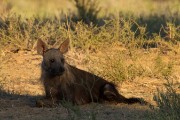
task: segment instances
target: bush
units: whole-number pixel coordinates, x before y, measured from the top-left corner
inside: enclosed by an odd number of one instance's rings
[[[78,15],[79,15],[77,19],[79,20],[77,21],[81,20],[85,23],[89,25],[92,23],[94,24],[98,24],[99,21],[98,16],[99,13],[101,9],[99,6],[99,5],[98,1],[94,0],[75,0],[76,5],[75,3],[75,5],[78,11]]]
[[[179,120],[180,118],[180,113],[179,115],[180,107],[180,94],[177,93],[174,87],[175,87],[172,82],[168,82],[170,81],[168,80],[167,84],[165,84],[167,92],[163,92],[159,90],[158,89],[158,93],[154,96],[154,100],[155,100],[158,106],[157,110],[156,108],[155,110],[154,117],[159,120]],[[180,87],[179,83],[178,85],[177,83],[178,86],[176,87]]]

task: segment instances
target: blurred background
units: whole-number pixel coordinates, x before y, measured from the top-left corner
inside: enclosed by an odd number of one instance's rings
[[[0,28],[4,30],[8,29],[9,33],[17,31],[16,27],[19,26],[21,30],[21,34],[29,28],[29,29],[34,28],[33,25],[38,25],[42,26],[48,21],[52,21],[48,23],[58,27],[62,23],[66,23],[65,28],[66,30],[69,25],[72,31],[78,26],[73,26],[72,24],[80,22],[89,26],[102,26],[108,23],[113,23],[109,21],[116,20],[114,26],[116,26],[118,34],[122,33],[122,31],[119,31],[122,26],[129,30],[123,30],[126,34],[133,32],[133,37],[142,36],[146,39],[151,39],[157,36],[159,36],[167,40],[174,38],[178,41],[180,37],[178,33],[179,33],[180,29],[179,27],[180,23],[180,0],[0,0]],[[32,33],[29,35],[31,39],[35,39],[40,36],[32,37]],[[13,25],[14,30],[10,29]],[[32,25],[32,27],[24,27]],[[3,40],[6,41],[7,37]],[[44,26],[45,30],[47,27]],[[125,31],[130,31],[128,33]],[[128,37],[124,39],[129,39]],[[116,23],[120,23],[116,25]],[[17,35],[16,33],[13,35]],[[19,23],[19,25],[16,24]],[[26,33],[29,34],[29,32]]]
[[[0,11],[1,17],[13,14],[19,15],[23,18],[29,18],[38,16],[39,17],[57,18],[64,19],[71,18],[72,21],[82,21],[88,24],[93,23],[97,25],[104,25],[104,20],[109,19],[120,17],[127,18],[131,18],[139,24],[147,27],[148,35],[152,35],[153,32],[158,33],[161,27],[166,25],[167,22],[174,23],[172,24],[179,25],[180,23],[180,0],[0,0]]]
[[[124,13],[129,14],[135,15],[136,17],[153,15],[153,14],[164,15],[171,17],[174,15],[178,16],[180,11],[180,1],[178,0],[98,0],[48,0],[0,0],[1,5],[0,6],[1,10],[1,14],[8,11],[14,12],[23,16],[27,17],[31,17],[34,15],[47,16],[51,16],[55,15],[58,16],[64,13],[68,14],[72,13],[77,14],[79,9],[80,9],[77,4],[81,5],[81,7],[85,7],[87,9],[91,9],[87,7],[94,7],[93,9],[98,11],[98,16],[101,17],[105,17],[116,14],[120,12]]]

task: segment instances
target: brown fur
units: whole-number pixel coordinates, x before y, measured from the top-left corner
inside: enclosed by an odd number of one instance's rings
[[[123,102],[124,103],[130,104],[135,103],[142,103],[141,99],[137,98],[126,98],[118,93],[117,88],[116,90],[115,85],[102,78],[88,72],[79,69],[70,65],[64,61],[64,59],[63,54],[68,51],[68,48],[69,40],[64,41],[59,48],[60,49],[47,49],[46,45],[43,41],[39,40],[37,44],[37,52],[42,55],[43,55],[42,70],[41,79],[44,85],[46,96],[44,99],[40,100],[37,101],[37,106],[39,107],[46,106],[50,106],[50,107],[57,104],[58,103],[62,100],[68,101],[78,105],[86,104],[92,102],[96,102],[113,101],[119,103]]]

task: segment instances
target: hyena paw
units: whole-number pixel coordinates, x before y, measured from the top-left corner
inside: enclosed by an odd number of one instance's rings
[[[36,103],[36,107],[56,107],[58,105],[51,100],[43,99],[45,100],[37,100]]]
[[[44,103],[42,100],[37,100],[36,103],[36,107],[44,107],[45,104]]]

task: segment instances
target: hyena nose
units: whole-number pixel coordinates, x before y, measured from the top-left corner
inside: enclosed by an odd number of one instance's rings
[[[59,70],[59,72],[63,73],[65,71],[64,67],[60,67]]]

